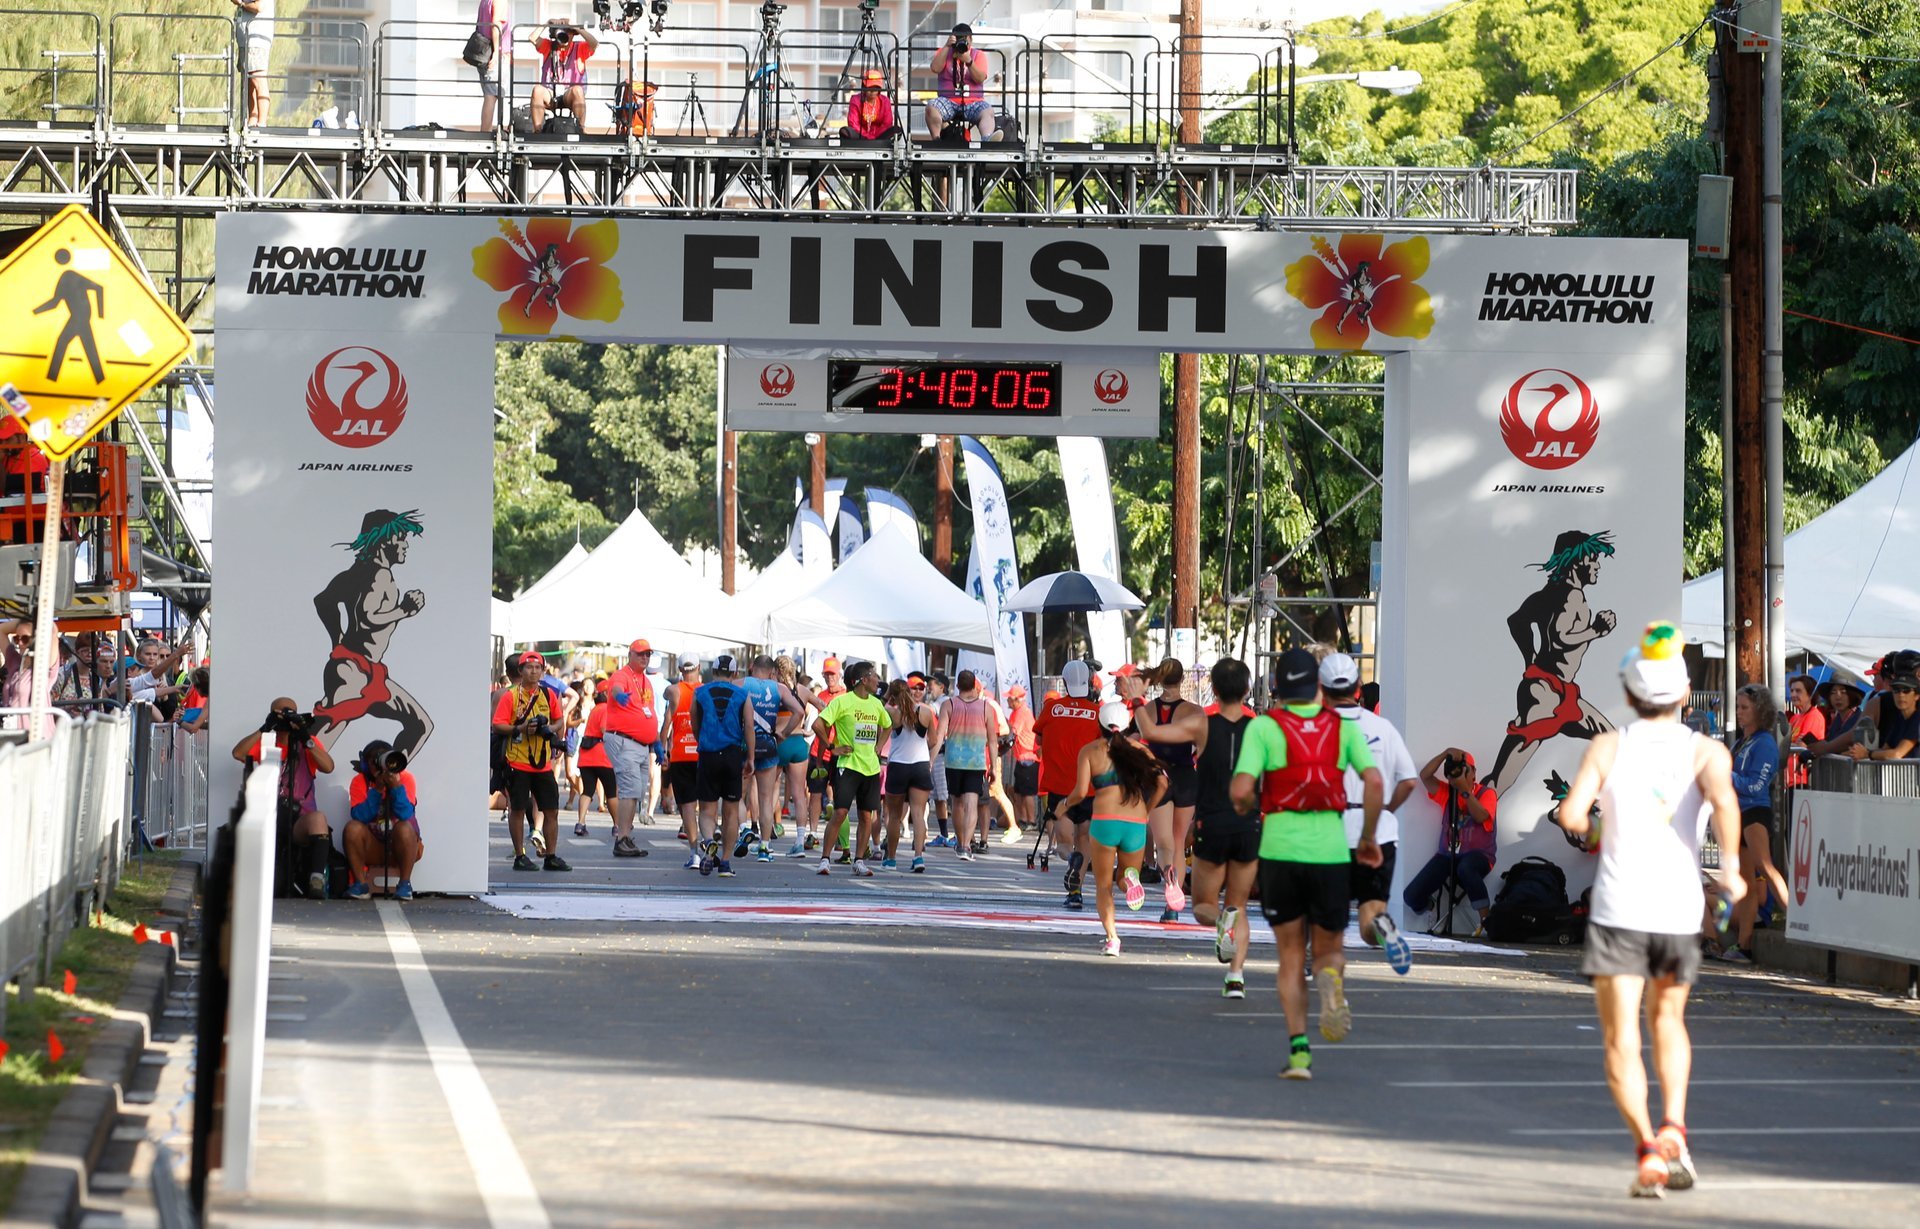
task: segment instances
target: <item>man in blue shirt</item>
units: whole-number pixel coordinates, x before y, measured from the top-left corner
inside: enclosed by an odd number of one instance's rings
[[[730,861],[721,855],[731,851],[738,835],[744,774],[756,747],[752,721],[746,716],[749,706],[747,690],[735,681],[735,658],[723,653],[715,659],[710,681],[695,691],[690,717],[697,744],[696,788],[699,801],[698,821],[701,850],[699,869],[704,876],[717,869],[722,877],[734,876]],[[720,812],[722,838],[715,840],[716,809]]]

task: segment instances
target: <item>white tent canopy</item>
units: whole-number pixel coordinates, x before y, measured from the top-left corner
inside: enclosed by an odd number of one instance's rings
[[[550,586],[579,566],[588,556],[590,552],[577,540],[562,557],[547,572],[515,597],[523,598]]]
[[[567,573],[529,591],[513,603],[512,626],[516,641],[571,640],[618,644],[643,636],[677,648],[700,652],[721,650],[747,638],[728,610],[725,597],[663,539],[638,508],[610,536]]]
[[[511,642],[511,605],[497,598],[490,598],[490,630],[492,635]]]
[[[781,603],[765,614],[762,634],[752,638],[769,643],[845,646],[849,636],[889,636],[992,651],[992,630],[984,606],[961,591],[935,569],[904,534],[890,528],[876,535],[831,575],[802,596]]]
[[[1914,445],[1852,495],[1786,539],[1787,611],[1786,643],[1789,651],[1814,653],[1857,675],[1886,652],[1920,645],[1920,571],[1913,565],[1920,556],[1920,444]],[[1722,573],[1718,570],[1687,583],[1683,588],[1682,617],[1686,636],[1714,653],[1724,652],[1724,599]]]

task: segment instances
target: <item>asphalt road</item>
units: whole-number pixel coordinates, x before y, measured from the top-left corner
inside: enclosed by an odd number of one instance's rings
[[[277,918],[274,996],[258,1176],[252,1197],[220,1205],[223,1224],[698,1226],[1197,1225],[1235,1223],[1508,1227],[1633,1224],[1910,1226],[1920,1222],[1920,1019],[1909,1005],[1748,972],[1711,971],[1695,998],[1692,1133],[1703,1185],[1654,1207],[1625,1197],[1632,1152],[1605,1091],[1589,995],[1565,953],[1421,952],[1412,977],[1396,978],[1372,952],[1350,951],[1355,1028],[1345,1044],[1318,1043],[1312,1083],[1279,1081],[1286,1040],[1273,990],[1271,948],[1256,949],[1246,1002],[1219,998],[1220,969],[1200,933],[1134,926],[1122,959],[1102,959],[1091,933],[1059,934],[1023,919],[1054,919],[1054,885],[1009,851],[969,865],[938,855],[931,875],[819,879],[799,863],[748,866],[731,882],[682,871],[669,830],[652,829],[655,857],[616,864],[594,848],[567,847],[575,876],[496,874],[499,885],[579,916],[539,921],[478,900],[420,900],[402,911],[458,1040],[450,1048],[403,988],[389,926],[374,906],[285,902]],[[490,1093],[512,1155],[487,1151],[470,1085]],[[512,1170],[523,1162],[531,1184],[516,1203]],[[878,909],[915,924],[864,925]]]

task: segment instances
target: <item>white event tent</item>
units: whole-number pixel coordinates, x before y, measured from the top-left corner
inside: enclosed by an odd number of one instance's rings
[[[1920,444],[1915,444],[1859,490],[1786,539],[1787,615],[1786,643],[1789,651],[1815,653],[1857,676],[1886,652],[1920,645],[1920,515]],[[1718,569],[1683,586],[1682,617],[1686,636],[1717,656],[1724,651],[1724,598],[1722,572]]]
[[[821,577],[812,576],[791,551],[783,551],[745,588],[733,596],[729,603],[729,616],[734,626],[752,630],[757,634],[746,642],[767,644],[770,652],[791,649],[815,649],[837,653],[849,659],[886,660],[884,643],[879,637],[830,635],[762,640],[768,617],[807,592]]]
[[[662,538],[643,514],[636,508],[607,539],[564,574],[547,576],[512,603],[512,628],[515,642],[566,640],[619,644],[644,636],[675,648],[702,652],[723,650],[748,637],[729,611],[727,599]]]
[[[992,629],[984,606],[944,578],[903,533],[889,528],[878,533],[829,576],[802,595],[777,603],[763,615],[761,628],[747,639],[770,644],[822,645],[851,650],[848,637],[887,636],[992,651]],[[759,589],[780,565],[777,560],[754,589]]]
[[[523,598],[548,587],[572,571],[588,558],[590,551],[577,540],[562,558],[538,579],[518,594],[515,598]]]

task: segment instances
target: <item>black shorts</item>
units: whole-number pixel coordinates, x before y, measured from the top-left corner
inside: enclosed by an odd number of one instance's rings
[[[1384,902],[1389,901],[1396,863],[1397,843],[1389,842],[1380,846],[1382,857],[1381,866],[1374,868],[1365,866],[1356,859],[1349,863],[1349,893],[1352,900],[1360,902]]]
[[[697,762],[697,798],[702,803],[725,802],[737,802],[742,798],[745,749],[741,744],[716,750],[700,752]]]
[[[1168,791],[1161,803],[1179,807],[1191,807],[1196,805],[1199,794],[1199,774],[1193,766],[1180,767],[1168,765],[1163,762],[1162,767],[1168,779]]]
[[[1740,814],[1740,825],[1742,837],[1744,841],[1746,829],[1756,826],[1764,828],[1766,835],[1764,840],[1770,842],[1772,836],[1774,821],[1774,813],[1771,807],[1756,807],[1742,810]]]
[[[1084,799],[1069,810],[1066,817],[1075,824],[1087,824],[1092,819],[1092,798]],[[1045,799],[1046,815],[1051,820],[1058,805],[1068,795],[1056,794],[1046,794]]]
[[[1681,934],[1662,934],[1610,927],[1588,922],[1580,971],[1587,978],[1621,975],[1656,979],[1669,978],[1680,984],[1691,985],[1697,981],[1702,960],[1700,937],[1697,933]]]
[[[835,769],[833,783],[833,799],[836,810],[857,810],[863,813],[878,813],[882,794],[882,782],[879,774],[869,776],[842,766]]]
[[[985,770],[980,770],[956,768],[949,765],[946,770],[949,797],[954,798],[964,794],[983,795],[987,793]]]
[[[1348,896],[1349,872],[1346,863],[1308,863],[1262,859],[1258,869],[1261,909],[1270,926],[1278,927],[1305,916],[1310,925],[1325,931],[1344,932],[1349,920]]]
[[[1037,797],[1039,793],[1039,761],[1016,761],[1013,774],[1013,795],[1021,797]]]
[[[611,767],[591,766],[581,766],[579,770],[582,782],[582,791],[584,796],[591,797],[597,787],[603,792],[603,796],[610,800],[618,796],[615,771]]]
[[[557,811],[559,804],[558,784],[550,769],[530,771],[511,767],[508,772],[508,793],[513,809],[520,812],[537,811],[542,812]]]
[[[1261,825],[1257,817],[1246,817],[1239,822],[1198,819],[1194,828],[1193,853],[1196,859],[1216,865],[1257,861],[1261,835]]]
[[[825,795],[832,780],[834,769],[831,761],[817,757],[812,757],[807,760],[807,789],[810,794]]]
[[[698,761],[670,761],[667,767],[666,781],[673,794],[676,807],[697,803],[700,799],[698,767]]]
[[[919,761],[910,763],[889,762],[884,768],[884,793],[890,797],[904,797],[911,789],[931,793],[932,779],[929,761]]]

